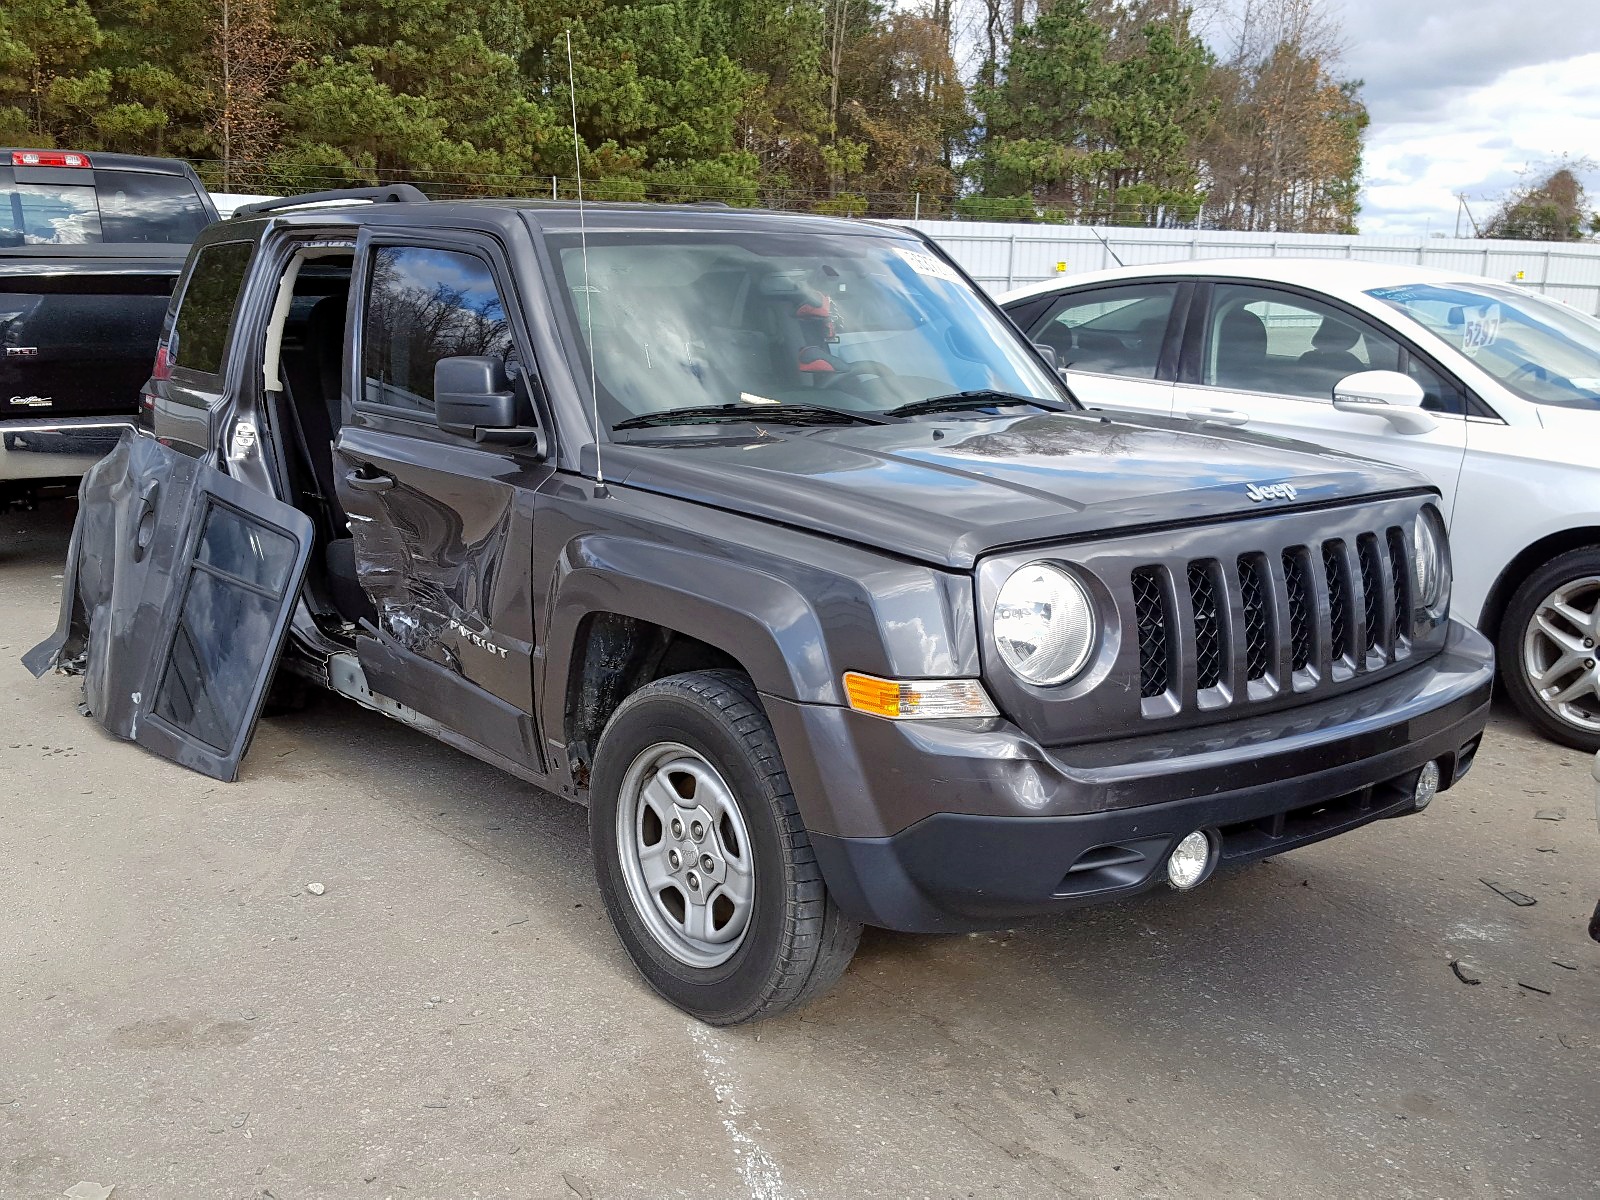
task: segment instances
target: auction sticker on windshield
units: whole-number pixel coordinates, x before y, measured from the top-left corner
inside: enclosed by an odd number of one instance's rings
[[[934,255],[919,251],[896,247],[896,253],[919,274],[953,283],[960,283],[960,278],[952,267]]]
[[[1496,304],[1491,304],[1481,309],[1471,310],[1466,317],[1462,338],[1462,350],[1470,357],[1475,357],[1479,349],[1492,345],[1497,338],[1501,322],[1500,307]]]

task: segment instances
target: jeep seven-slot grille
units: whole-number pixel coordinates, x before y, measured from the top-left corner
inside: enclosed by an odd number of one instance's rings
[[[1138,631],[1141,684],[1141,696],[1146,698],[1160,696],[1168,690],[1170,680],[1168,668],[1169,653],[1168,632],[1169,621],[1160,572],[1156,567],[1134,569],[1131,578]]]
[[[1348,599],[1349,585],[1345,573],[1343,559],[1343,543],[1337,540],[1331,540],[1323,543],[1322,551],[1323,563],[1326,575],[1330,625],[1331,652],[1334,660],[1349,655],[1348,624],[1349,606]]]
[[[1399,526],[1272,551],[1250,551],[1230,560],[1201,558],[1170,565],[1142,565],[1130,573],[1138,635],[1141,696],[1147,700],[1168,695],[1181,709],[1196,701],[1179,690],[1225,689],[1202,700],[1207,707],[1240,702],[1260,686],[1262,697],[1285,690],[1310,691],[1327,682],[1335,665],[1345,678],[1396,662],[1410,653],[1402,614],[1410,613],[1404,536]],[[1174,612],[1171,595],[1176,574],[1190,601],[1186,615]],[[1171,715],[1170,704],[1146,711],[1151,715]],[[1193,679],[1183,679],[1190,662]]]
[[[1289,622],[1291,630],[1293,670],[1300,671],[1308,668],[1313,652],[1313,631],[1316,619],[1307,579],[1309,574],[1306,562],[1306,551],[1303,546],[1284,550],[1282,559],[1285,572]]]
[[[1267,589],[1269,585],[1264,577],[1264,564],[1260,555],[1240,555],[1237,562],[1246,636],[1246,679],[1252,681],[1264,678],[1271,667],[1271,645],[1268,629]]]
[[[1360,564],[1363,598],[1364,626],[1364,638],[1363,653],[1370,653],[1377,649],[1384,640],[1381,567],[1377,552],[1377,538],[1370,534],[1362,534],[1358,540],[1358,555]]]
[[[1410,590],[1411,576],[1407,566],[1408,559],[1406,554],[1403,531],[1398,527],[1391,527],[1387,532],[1387,541],[1389,553],[1391,574],[1395,587],[1395,607],[1397,627],[1396,631],[1397,637],[1404,627],[1402,614],[1407,614],[1411,611]]]
[[[1223,665],[1222,632],[1215,589],[1211,577],[1209,560],[1190,562],[1187,572],[1193,610],[1196,659],[1197,685],[1203,689],[1216,687],[1221,681]]]

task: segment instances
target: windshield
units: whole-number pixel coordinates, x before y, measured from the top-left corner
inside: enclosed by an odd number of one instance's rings
[[[1399,309],[1460,351],[1514,393],[1534,403],[1600,409],[1600,322],[1560,303],[1518,289],[1475,284],[1417,284],[1373,290],[1366,293]]]
[[[108,243],[188,244],[211,219],[199,195],[187,177],[112,170],[96,170],[92,181],[81,184],[14,183],[0,178],[0,248],[33,245],[78,245]]]
[[[571,327],[577,332],[574,373],[587,378],[591,349],[602,425],[690,406],[807,404],[854,413],[875,413],[954,392],[984,390],[1036,398],[1058,406],[1071,401],[1026,342],[942,260],[909,241],[869,235],[759,232],[658,233],[589,233],[587,271],[577,235],[549,236]]]

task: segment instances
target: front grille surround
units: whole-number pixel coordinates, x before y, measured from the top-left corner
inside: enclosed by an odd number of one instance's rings
[[[1408,656],[1409,649],[1396,635],[1396,596],[1405,589],[1391,574],[1395,559],[1378,554],[1379,538],[1405,537],[1399,526],[1324,540],[1312,547],[1294,545],[1281,551],[1283,616],[1271,616],[1261,589],[1265,554],[1239,554],[1229,574],[1217,558],[1189,560],[1184,573],[1191,604],[1186,627],[1153,630],[1142,617],[1140,638],[1153,652],[1141,657],[1142,699],[1162,699],[1163,690],[1152,688],[1152,681],[1173,679],[1172,662],[1159,656],[1161,646],[1178,654],[1187,642],[1194,661],[1195,707],[1202,710],[1232,703],[1242,682],[1246,698],[1271,695],[1281,676],[1293,691],[1314,692],[1328,682],[1342,682]],[[1146,566],[1135,569],[1140,588],[1160,591],[1162,567]],[[1271,652],[1274,643],[1288,648],[1287,671]],[[1235,602],[1240,619],[1230,624],[1221,606]],[[1166,715],[1160,706],[1145,706],[1145,716]]]
[[[1274,510],[1230,521],[991,556],[979,564],[979,612],[992,612],[993,598],[1010,571],[1030,561],[1058,560],[1093,581],[1106,641],[1092,668],[1066,686],[1039,689],[1022,683],[1000,665],[986,623],[980,646],[993,695],[1004,713],[1045,745],[1064,745],[1192,727],[1313,703],[1398,673],[1439,651],[1445,640],[1446,622],[1413,620],[1409,574],[1411,528],[1428,497],[1403,495],[1364,504],[1303,510]]]

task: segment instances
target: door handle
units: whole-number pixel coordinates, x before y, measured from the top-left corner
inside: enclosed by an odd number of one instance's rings
[[[1250,421],[1249,414],[1236,410],[1217,408],[1189,410],[1185,415],[1194,420],[1232,426],[1244,426]]]
[[[390,490],[395,484],[394,478],[371,467],[363,467],[345,474],[345,480],[353,488],[361,491],[376,492]]]

